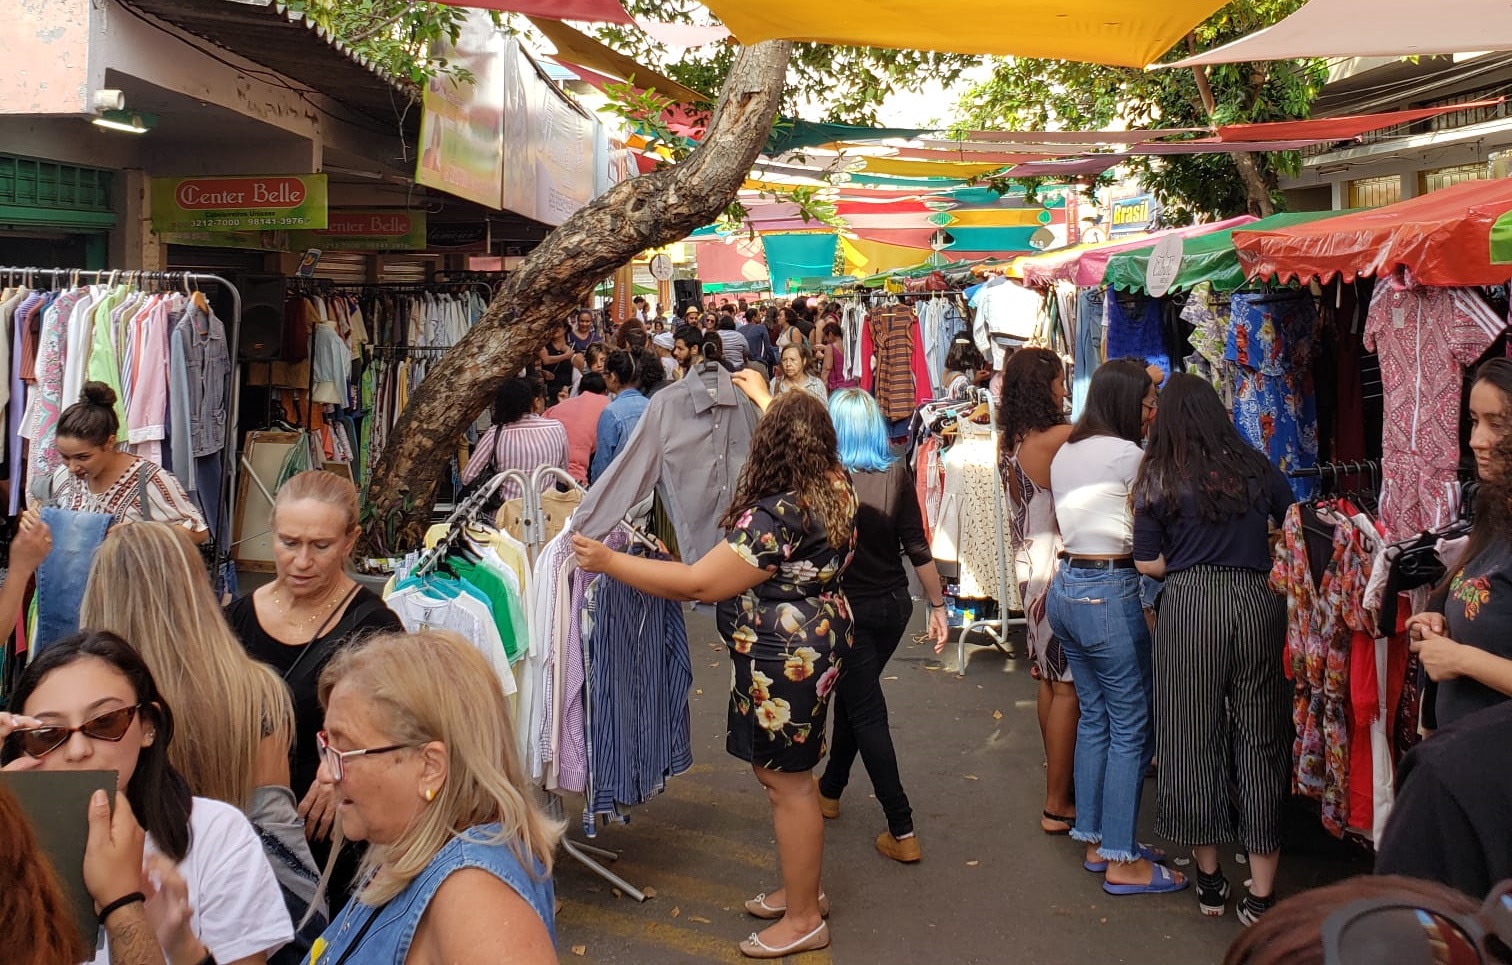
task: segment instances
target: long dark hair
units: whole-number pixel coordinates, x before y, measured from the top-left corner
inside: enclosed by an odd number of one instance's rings
[[[126,796],[143,829],[151,836],[158,850],[176,862],[182,861],[190,848],[189,822],[193,799],[186,779],[169,763],[168,750],[174,735],[174,717],[141,655],[118,635],[104,630],[85,630],[44,647],[23,672],[12,695],[11,706],[20,712],[30,696],[49,674],[89,656],[104,661],[128,680],[141,707],[139,714],[144,725],[149,724],[156,732],[153,742],[141,749],[136,768],[126,788]],[[6,764],[20,752],[8,742],[3,759]]]
[[[719,524],[727,530],[735,528],[741,516],[761,500],[782,493],[794,493],[799,508],[822,522],[832,547],[841,551],[849,546],[853,532],[854,510],[845,488],[835,483],[846,476],[839,459],[836,433],[825,403],[810,393],[793,390],[776,398],[757,424],[751,443],[749,456],[740,474],[732,502]]]
[[[1193,490],[1201,519],[1217,522],[1246,513],[1260,497],[1270,465],[1267,457],[1249,444],[1237,430],[1213,387],[1198,376],[1173,372],[1162,393],[1161,403],[1133,489],[1137,501],[1163,506],[1170,514],[1179,512],[1183,491]]]
[[[1474,505],[1474,520],[1469,538],[1455,566],[1450,568],[1450,576],[1482,553],[1494,543],[1512,537],[1512,430],[1510,428],[1491,453],[1495,464],[1495,474],[1479,483]],[[1503,397],[1503,415],[1512,420],[1512,358],[1494,358],[1482,364],[1477,370],[1474,384],[1487,383],[1499,390]],[[1448,587],[1447,578],[1441,591]]]
[[[1124,439],[1137,445],[1143,439],[1143,401],[1153,382],[1142,360],[1123,358],[1108,361],[1096,369],[1090,383],[1084,408],[1067,441],[1072,443],[1098,436],[1111,436]]]
[[[1009,357],[1004,368],[998,419],[1001,447],[1004,452],[1010,452],[1030,433],[1044,430],[1068,422],[1063,408],[1055,403],[1050,389],[1057,377],[1064,377],[1065,368],[1060,356],[1046,348],[1022,348]]]

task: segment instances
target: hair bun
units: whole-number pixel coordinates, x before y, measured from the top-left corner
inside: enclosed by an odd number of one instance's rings
[[[118,396],[115,390],[106,383],[98,381],[89,381],[84,384],[81,396],[81,401],[88,404],[106,407],[112,407],[116,404]]]

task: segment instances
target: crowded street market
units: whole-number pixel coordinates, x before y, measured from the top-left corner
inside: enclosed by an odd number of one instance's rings
[[[20,965],[847,962],[1512,964],[1512,578],[1512,34],[1502,4],[1447,0],[1435,12],[1362,0],[1054,0],[942,10],[921,1],[397,0],[24,0],[0,78],[0,501],[0,963]]]

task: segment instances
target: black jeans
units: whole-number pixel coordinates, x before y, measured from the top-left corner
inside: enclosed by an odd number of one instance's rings
[[[844,660],[835,693],[833,738],[827,767],[819,781],[819,791],[826,797],[839,799],[848,782],[850,770],[859,752],[894,837],[913,833],[912,810],[900,780],[896,756],[889,729],[887,709],[881,681],[882,671],[900,642],[910,620],[914,606],[906,589],[871,597],[849,596],[853,620],[853,647]]]

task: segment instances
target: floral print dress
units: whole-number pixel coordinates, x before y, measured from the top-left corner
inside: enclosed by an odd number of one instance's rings
[[[852,615],[839,581],[854,552],[854,533],[843,547],[831,546],[822,520],[799,507],[792,492],[766,497],[745,513],[726,540],[747,563],[773,574],[770,579],[718,606],[718,628],[729,648],[733,666],[728,722],[727,749],[733,756],[771,770],[802,771],[814,769],[823,755],[826,713],[845,656],[852,644]],[[844,489],[853,515],[858,501],[848,480],[835,482]]]

